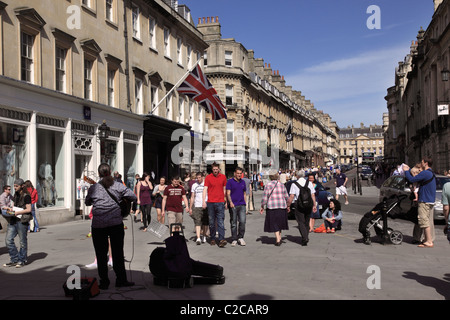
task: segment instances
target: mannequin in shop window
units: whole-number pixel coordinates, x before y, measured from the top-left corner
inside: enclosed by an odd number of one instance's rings
[[[15,168],[15,147],[10,145],[3,145],[2,148],[3,159],[3,163],[5,178],[5,185],[11,185],[11,187],[14,183],[16,171]]]
[[[126,185],[130,190],[134,190],[135,182],[135,171],[134,167],[130,166],[129,168],[125,168],[126,176],[127,177],[126,181]]]
[[[38,174],[39,176],[40,184],[42,195],[39,196],[42,200],[41,205],[45,207],[50,206],[54,206],[56,201],[57,196],[54,179],[52,173],[52,169],[50,164],[46,161],[40,165]]]

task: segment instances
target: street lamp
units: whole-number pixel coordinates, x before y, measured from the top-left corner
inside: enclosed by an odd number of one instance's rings
[[[445,68],[441,71],[442,81],[447,81],[449,80],[449,76],[450,72],[447,68]]]
[[[358,145],[356,140],[352,145],[355,146],[356,154],[356,165],[357,169],[356,176],[356,182],[355,195],[357,192],[357,188],[362,196],[362,191],[360,183],[359,170],[359,162],[358,149]]]
[[[99,126],[98,131],[98,137],[102,142],[102,140],[106,140],[109,136],[110,128],[106,125],[106,121],[104,119],[102,125]]]

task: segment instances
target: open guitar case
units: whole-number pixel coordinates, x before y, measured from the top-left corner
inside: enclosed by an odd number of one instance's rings
[[[170,224],[170,237],[165,240],[166,247],[159,247],[154,249],[150,256],[149,267],[150,271],[153,275],[154,285],[165,286],[169,288],[189,288],[194,286],[194,284],[225,284],[225,277],[223,274],[223,267],[218,265],[211,264],[194,260],[190,257],[182,229],[182,224]]]

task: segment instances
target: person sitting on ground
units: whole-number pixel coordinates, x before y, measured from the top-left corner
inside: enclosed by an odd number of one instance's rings
[[[340,227],[342,220],[342,216],[341,206],[339,201],[334,199],[330,199],[329,207],[323,212],[322,217],[323,218],[327,233],[334,233],[336,229]]]

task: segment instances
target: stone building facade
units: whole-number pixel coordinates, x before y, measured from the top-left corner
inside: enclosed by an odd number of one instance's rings
[[[373,153],[373,163],[374,162],[384,159],[384,130],[383,126],[377,125],[369,125],[368,127],[361,123],[360,127],[349,126],[346,128],[341,128],[339,132],[340,160],[341,164],[363,164],[363,157],[365,153]]]
[[[206,151],[206,162],[219,162],[223,172],[231,173],[237,165],[248,171],[266,171],[270,169],[294,169],[321,165],[338,160],[338,152],[336,143],[338,128],[328,115],[315,109],[313,103],[287,85],[284,77],[261,58],[256,58],[253,50],[248,50],[234,39],[223,39],[221,33],[221,27],[218,17],[199,18],[197,27],[209,46],[204,55],[205,72],[227,108],[229,119],[217,121],[208,120],[209,133],[214,132],[217,137],[211,140],[210,148],[217,152]]]
[[[386,97],[389,119],[389,125],[386,135],[386,156],[390,161],[398,163],[406,162],[411,165],[418,163],[426,155],[433,159],[433,168],[436,172],[443,173],[450,168],[450,136],[448,108],[450,101],[450,85],[448,79],[450,64],[450,32],[449,28],[450,6],[450,0],[436,0],[434,3],[435,11],[427,29],[420,28],[416,40],[411,43],[410,51],[396,69],[395,74],[395,85],[388,89]]]
[[[77,213],[89,211],[83,205],[83,189],[78,180],[85,176],[96,179],[98,164],[107,161],[131,189],[135,185],[134,175],[153,172],[156,176],[178,174],[181,168],[170,161],[171,148],[177,143],[171,141],[171,132],[180,128],[185,130],[189,136],[203,133],[203,114],[196,104],[174,92],[166,98],[162,99],[202,55],[207,46],[193,22],[188,9],[175,1],[149,0],[92,0],[60,1],[0,0],[0,158],[1,185],[12,185],[17,177],[32,181],[38,191],[40,200],[38,204],[41,224],[71,220]],[[103,121],[109,128],[106,139],[100,138]]]

